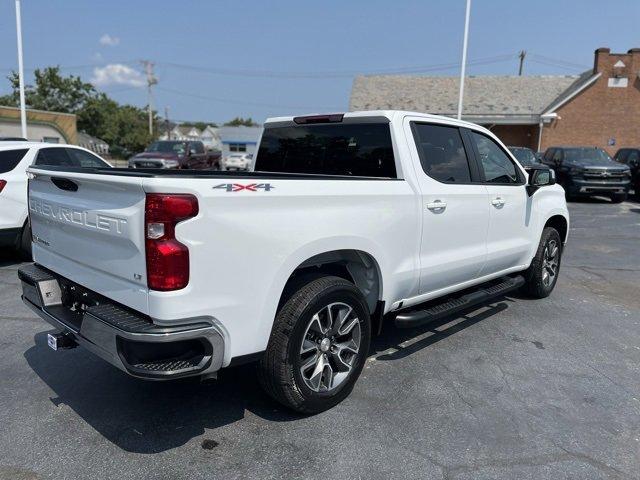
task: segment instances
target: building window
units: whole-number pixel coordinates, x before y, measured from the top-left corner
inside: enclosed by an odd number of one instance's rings
[[[59,142],[59,138],[57,137],[48,137],[44,136],[42,140],[43,142],[48,143],[58,144]]]
[[[229,146],[229,150],[232,152],[246,152],[247,150],[247,145],[243,143],[230,143]]]

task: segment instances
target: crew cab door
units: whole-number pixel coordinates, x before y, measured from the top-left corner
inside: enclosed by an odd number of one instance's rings
[[[532,245],[532,217],[531,200],[526,191],[526,179],[524,174],[501,145],[488,135],[474,130],[468,130],[468,137],[471,141],[481,178],[487,189],[490,214],[487,241],[487,256],[485,265],[482,270],[480,276],[492,274],[526,264]]]
[[[468,139],[456,125],[430,123],[420,119],[407,118],[404,125],[421,194],[423,222],[420,255],[420,273],[419,294],[423,295],[476,279],[484,264],[486,259],[486,243],[489,220],[489,206],[487,190],[481,182]]]

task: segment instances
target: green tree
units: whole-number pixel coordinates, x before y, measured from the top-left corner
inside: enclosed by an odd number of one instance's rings
[[[54,67],[48,67],[42,70],[38,69],[34,70],[35,85],[25,85],[25,103],[29,108],[67,113],[76,113],[83,108],[87,101],[97,94],[95,88],[89,83],[84,82],[78,76],[61,77],[59,66]],[[15,106],[19,106],[19,79],[17,73],[13,72],[8,78],[13,92],[0,98],[0,103]]]
[[[237,117],[232,120],[225,123],[223,124],[226,126],[248,126],[246,127],[258,126],[258,124],[257,123],[253,121],[251,117],[246,118],[246,119],[241,117]]]
[[[143,150],[153,139],[148,132],[148,117],[145,109],[129,105],[121,105],[103,93],[97,92],[93,85],[83,82],[81,78],[73,75],[66,77],[61,76],[59,67],[48,67],[42,70],[36,69],[34,73],[35,79],[34,85],[25,85],[25,102],[29,108],[67,113],[77,114],[77,125],[79,130],[100,138],[113,146],[118,146],[135,152]],[[0,105],[19,106],[19,80],[15,72],[8,77],[13,92],[8,95],[0,96]],[[157,118],[154,112],[154,131],[158,131]]]

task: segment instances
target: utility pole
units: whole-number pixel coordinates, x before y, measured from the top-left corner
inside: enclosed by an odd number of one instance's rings
[[[171,135],[169,117],[169,108],[165,106],[165,124],[167,136],[168,141],[169,140],[171,140]]]
[[[22,40],[21,17],[21,7],[20,0],[15,0],[16,16],[17,46],[18,59],[19,91],[20,104],[21,128],[22,137],[26,139],[27,137],[27,130],[26,111],[25,100],[24,77],[23,59]]]
[[[462,113],[463,100],[464,90],[464,82],[466,65],[468,34],[470,14],[471,0],[466,0],[466,6],[465,21],[463,43],[462,59],[460,76],[459,97],[457,115],[457,119],[461,119]]]
[[[518,76],[522,76],[524,60],[527,52],[525,50],[521,50],[519,54],[519,65]]]
[[[152,86],[157,84],[157,79],[154,75],[153,71],[154,63],[146,60],[142,60],[141,62],[145,68],[147,80],[148,106],[148,118],[149,134],[153,137],[153,123],[152,100]]]

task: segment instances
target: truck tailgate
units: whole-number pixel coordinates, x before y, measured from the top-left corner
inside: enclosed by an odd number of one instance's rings
[[[31,169],[32,177],[29,182],[29,208],[33,238],[33,252],[35,262],[92,290],[144,313],[148,311],[144,233],[145,194],[140,177],[97,175],[89,173],[54,172]]]

